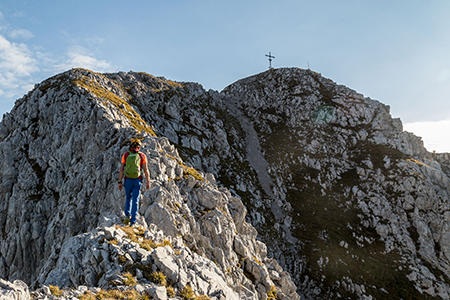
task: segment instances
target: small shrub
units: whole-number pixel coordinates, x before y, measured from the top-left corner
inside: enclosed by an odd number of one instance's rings
[[[178,292],[178,296],[185,300],[191,300],[189,299],[196,300],[209,300],[210,298],[209,296],[205,295],[196,295],[190,286],[191,285],[186,285],[183,289]]]
[[[150,278],[149,278],[151,282],[158,284],[162,286],[167,286],[166,276],[161,272],[156,272],[155,270],[152,274],[151,272]]]
[[[267,292],[267,294],[268,300],[275,300],[277,299],[277,295],[276,288],[273,286],[271,286],[271,290]]]
[[[121,264],[125,264],[127,260],[125,256],[123,255],[119,255],[118,258],[118,262]]]
[[[105,290],[101,289],[98,293],[94,294],[90,292],[89,291],[82,295],[78,297],[78,299],[83,300],[100,300],[117,299],[140,300],[148,300],[150,299],[149,295],[145,294],[142,295],[135,290],[133,289],[122,291],[115,289],[109,290]]]
[[[175,292],[172,286],[167,286],[169,287],[166,287],[167,296],[170,298],[176,297],[175,296]]]
[[[88,291],[83,294],[84,295],[78,296],[78,299],[81,300],[95,300],[96,298],[94,294],[92,292]]]
[[[138,244],[142,247],[142,248],[146,250],[151,251],[152,249],[157,247],[157,245],[154,241],[150,240],[143,240],[143,241]]]
[[[179,163],[183,168],[184,169],[184,173],[183,177],[188,178],[189,176],[189,175],[193,177],[197,180],[200,181],[204,181],[204,179],[198,171],[191,167],[186,166],[186,165]]]
[[[158,247],[162,247],[168,245],[172,247],[172,245],[170,241],[165,239],[162,243],[155,243],[154,241],[147,239],[145,239],[145,231],[143,228],[139,227],[122,227],[116,226],[116,228],[120,228],[123,232],[124,231],[127,236],[127,238],[134,242],[138,243],[141,247],[149,251],[150,251],[154,248]]]
[[[145,231],[143,228],[139,227],[133,227],[125,226],[123,227],[117,226],[115,227],[121,230],[125,233],[127,238],[131,240],[133,242],[139,242],[139,238],[143,238],[144,236]]]
[[[123,284],[127,286],[135,286],[137,284],[137,280],[136,279],[131,273],[127,272],[123,274],[122,274],[125,278],[123,280]]]
[[[49,287],[52,294],[52,295],[57,296],[61,296],[63,292],[58,286],[56,286],[50,285]]]
[[[161,245],[163,247],[169,245],[171,248],[172,246],[172,245],[170,241],[171,240],[165,239],[164,239],[162,243],[163,244],[158,244]]]
[[[186,300],[193,299],[195,299],[195,294],[190,286],[191,285],[186,285],[183,289],[178,292],[179,296]]]

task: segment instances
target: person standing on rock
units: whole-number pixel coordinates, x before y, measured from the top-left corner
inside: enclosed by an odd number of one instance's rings
[[[131,143],[128,153],[123,154],[122,158],[118,184],[119,190],[122,190],[123,186],[122,180],[125,175],[125,183],[124,181],[126,198],[125,207],[125,212],[126,218],[123,224],[132,226],[135,225],[138,212],[141,186],[144,174],[146,178],[146,189],[149,189],[150,185],[149,178],[150,180],[147,164],[147,156],[139,151],[141,147],[139,140]]]

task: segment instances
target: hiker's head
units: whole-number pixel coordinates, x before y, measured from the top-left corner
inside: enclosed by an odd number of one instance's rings
[[[139,141],[133,141],[130,146],[130,151],[138,151],[140,149],[141,145]]]

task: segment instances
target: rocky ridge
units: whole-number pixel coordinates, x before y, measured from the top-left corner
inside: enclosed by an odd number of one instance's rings
[[[0,211],[2,215],[0,246],[0,274],[7,280],[21,279],[34,289],[51,286],[66,288],[88,287],[96,292],[98,288],[112,289],[114,283],[121,285],[125,270],[138,280],[134,289],[160,299],[166,299],[168,293],[163,285],[156,288],[145,273],[160,272],[168,281],[175,297],[180,297],[188,285],[192,293],[215,299],[260,299],[276,293],[279,298],[298,298],[295,285],[274,259],[267,257],[266,245],[256,239],[257,231],[245,220],[246,210],[240,198],[234,196],[225,188],[218,187],[212,174],[204,174],[183,163],[176,149],[166,138],[156,137],[152,129],[132,106],[126,88],[102,75],[85,70],[78,69],[63,73],[45,81],[17,102],[11,113],[5,116],[0,126],[2,165]],[[149,159],[151,186],[143,195],[141,202],[139,225],[131,235],[139,235],[134,239],[128,235],[117,216],[121,216],[124,197],[117,189],[117,178],[120,155],[127,150],[127,142],[132,138],[139,138],[143,144],[143,151]],[[155,84],[154,93],[179,84],[145,75]],[[162,239],[167,245],[158,246]],[[124,73],[115,76],[129,76]]]
[[[285,266],[295,278],[300,290],[310,297],[331,298],[354,294],[363,299],[403,298],[449,297],[448,266],[448,218],[450,186],[447,155],[441,154],[439,164],[424,147],[420,139],[402,129],[401,121],[390,116],[389,107],[307,70],[288,69],[274,71],[244,79],[226,88],[224,92],[236,99],[236,104],[255,125],[269,166],[268,172],[274,180],[273,191],[283,213],[273,225],[287,235],[292,235],[300,241],[295,243],[300,248],[292,247]],[[303,259],[294,258],[297,252],[304,253]],[[252,222],[259,230],[258,222]]]
[[[197,169],[213,173],[220,182],[242,197],[249,212],[249,221],[263,234],[259,237],[269,245],[268,252],[280,262],[292,275],[304,298],[339,298],[354,295],[361,299],[382,298],[392,294],[401,297],[448,297],[447,261],[440,258],[446,256],[447,243],[446,234],[449,187],[448,154],[431,154],[423,146],[421,139],[403,130],[401,120],[390,117],[389,107],[325,78],[310,70],[289,68],[271,70],[236,82],[219,93],[213,91],[186,93],[185,89],[160,101],[144,88],[132,95],[145,112],[146,120],[155,125],[155,130],[175,143],[181,155]]]
[[[187,248],[158,247],[180,253],[193,253],[215,261],[238,297],[272,297],[272,286],[276,288],[278,298],[295,298],[294,287],[286,270],[290,273],[303,299],[356,298],[360,299],[411,298],[450,298],[448,271],[449,243],[449,189],[450,165],[448,154],[431,154],[424,148],[421,139],[403,130],[401,121],[390,116],[389,107],[325,78],[310,70],[286,68],[275,69],[237,81],[220,92],[206,91],[198,84],[174,82],[142,73],[99,74],[83,70],[72,70],[41,83],[32,93],[19,100],[11,114],[6,116],[0,126],[3,159],[0,210],[8,216],[0,225],[2,230],[0,270],[9,280],[20,278],[38,287],[47,281],[40,274],[64,274],[57,262],[62,248],[72,237],[85,232],[106,232],[111,225],[96,228],[111,215],[120,215],[121,207],[115,204],[123,197],[114,187],[117,164],[115,160],[126,147],[123,142],[138,132],[146,142],[146,151],[152,159],[152,188],[143,195],[141,227],[148,228],[154,224],[171,238],[180,234]],[[106,271],[119,268],[94,265],[92,269],[105,281]],[[40,253],[50,261],[44,264],[34,258]],[[18,174],[16,166],[17,161],[26,172]],[[246,293],[236,287],[245,281]],[[202,274],[196,274],[197,282],[202,282]],[[82,278],[96,273],[90,269]],[[112,264],[117,254],[109,253]],[[153,259],[151,264],[157,271],[158,265]],[[93,248],[105,250],[99,243]],[[186,264],[178,266],[186,271]],[[197,292],[205,291],[197,285]],[[191,177],[183,179],[187,172]]]

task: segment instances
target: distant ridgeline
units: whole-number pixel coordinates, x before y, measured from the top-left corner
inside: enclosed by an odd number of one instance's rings
[[[432,153],[433,157],[433,159],[441,163],[450,164],[450,153]]]
[[[8,280],[21,279],[34,290],[34,298],[45,297],[45,286],[74,287],[65,297],[101,293],[146,293],[157,300],[166,297],[209,299],[350,299],[450,299],[450,171],[449,154],[432,154],[425,149],[420,138],[403,130],[401,121],[391,117],[388,106],[366,97],[315,72],[296,68],[274,69],[237,81],[220,92],[205,89],[197,83],[179,83],[144,73],[101,74],[81,69],[74,69],[47,79],[18,101],[0,124],[0,173],[0,232],[0,277]],[[149,161],[151,188],[143,194],[140,208],[139,227],[134,229],[120,225],[125,196],[116,187],[120,155],[126,151],[130,138],[140,138]]]

